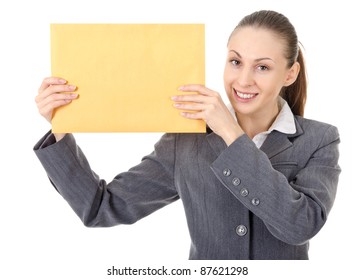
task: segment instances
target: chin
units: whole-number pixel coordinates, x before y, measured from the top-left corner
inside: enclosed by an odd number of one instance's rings
[[[233,108],[237,114],[244,115],[251,115],[255,113],[256,109],[254,105],[255,104],[247,104],[235,102],[232,104]]]

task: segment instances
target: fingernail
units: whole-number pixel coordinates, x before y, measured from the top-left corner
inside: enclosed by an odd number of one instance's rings
[[[177,100],[177,96],[172,96],[171,99],[175,101]]]
[[[77,98],[78,94],[70,94],[70,96],[75,98],[76,96]]]
[[[71,90],[75,90],[76,88],[76,86],[72,85],[70,85],[69,88]]]
[[[67,82],[67,81],[63,79],[59,79],[59,83],[64,84]]]
[[[183,90],[184,88],[184,86],[181,86],[177,89],[179,90]]]

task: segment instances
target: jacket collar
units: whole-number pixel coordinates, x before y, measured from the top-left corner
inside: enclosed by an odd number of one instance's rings
[[[295,119],[296,132],[293,134],[285,134],[275,130],[270,133],[260,149],[261,150],[266,153],[269,159],[273,158],[273,157],[289,148],[293,145],[291,140],[303,134],[303,130],[300,125],[298,121],[295,116],[294,121]]]
[[[296,116],[294,117],[296,128],[296,132],[293,134],[287,134],[274,130],[268,135],[266,140],[260,148],[263,152],[267,154],[268,158],[270,159],[280,153],[292,146],[292,139],[297,137],[303,134],[303,130],[298,121]],[[209,129],[207,130],[207,134],[206,138],[209,144],[217,156],[219,156],[221,152],[225,150],[227,146],[221,137],[220,137]]]

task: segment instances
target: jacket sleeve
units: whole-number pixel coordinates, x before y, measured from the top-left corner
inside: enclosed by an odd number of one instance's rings
[[[257,148],[247,136],[242,136],[229,146],[213,163],[211,167],[213,171],[226,188],[246,207],[262,220],[273,235],[282,241],[294,245],[299,245],[305,243],[322,229],[335,198],[340,170],[338,164],[339,150],[338,152],[339,137],[337,129],[331,125],[324,134],[317,148],[309,158],[306,164],[290,182],[282,173],[274,169],[266,154]]]
[[[119,174],[108,184],[91,170],[89,163],[81,150],[77,145],[72,134],[68,134],[60,141],[56,143],[53,135],[49,132],[37,144],[34,149],[50,180],[57,190],[69,204],[86,226],[95,227],[101,226],[106,227],[121,224],[131,224],[179,198],[174,185],[174,165],[175,137],[171,134],[164,135],[156,145],[154,152],[143,158],[140,164],[123,173]]]

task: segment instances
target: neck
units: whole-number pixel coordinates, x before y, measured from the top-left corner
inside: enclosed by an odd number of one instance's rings
[[[236,113],[236,116],[239,124],[243,130],[250,139],[253,139],[253,137],[262,132],[264,132],[268,130],[275,120],[280,110],[279,106],[276,106],[271,112],[254,114],[250,115],[244,115]]]

